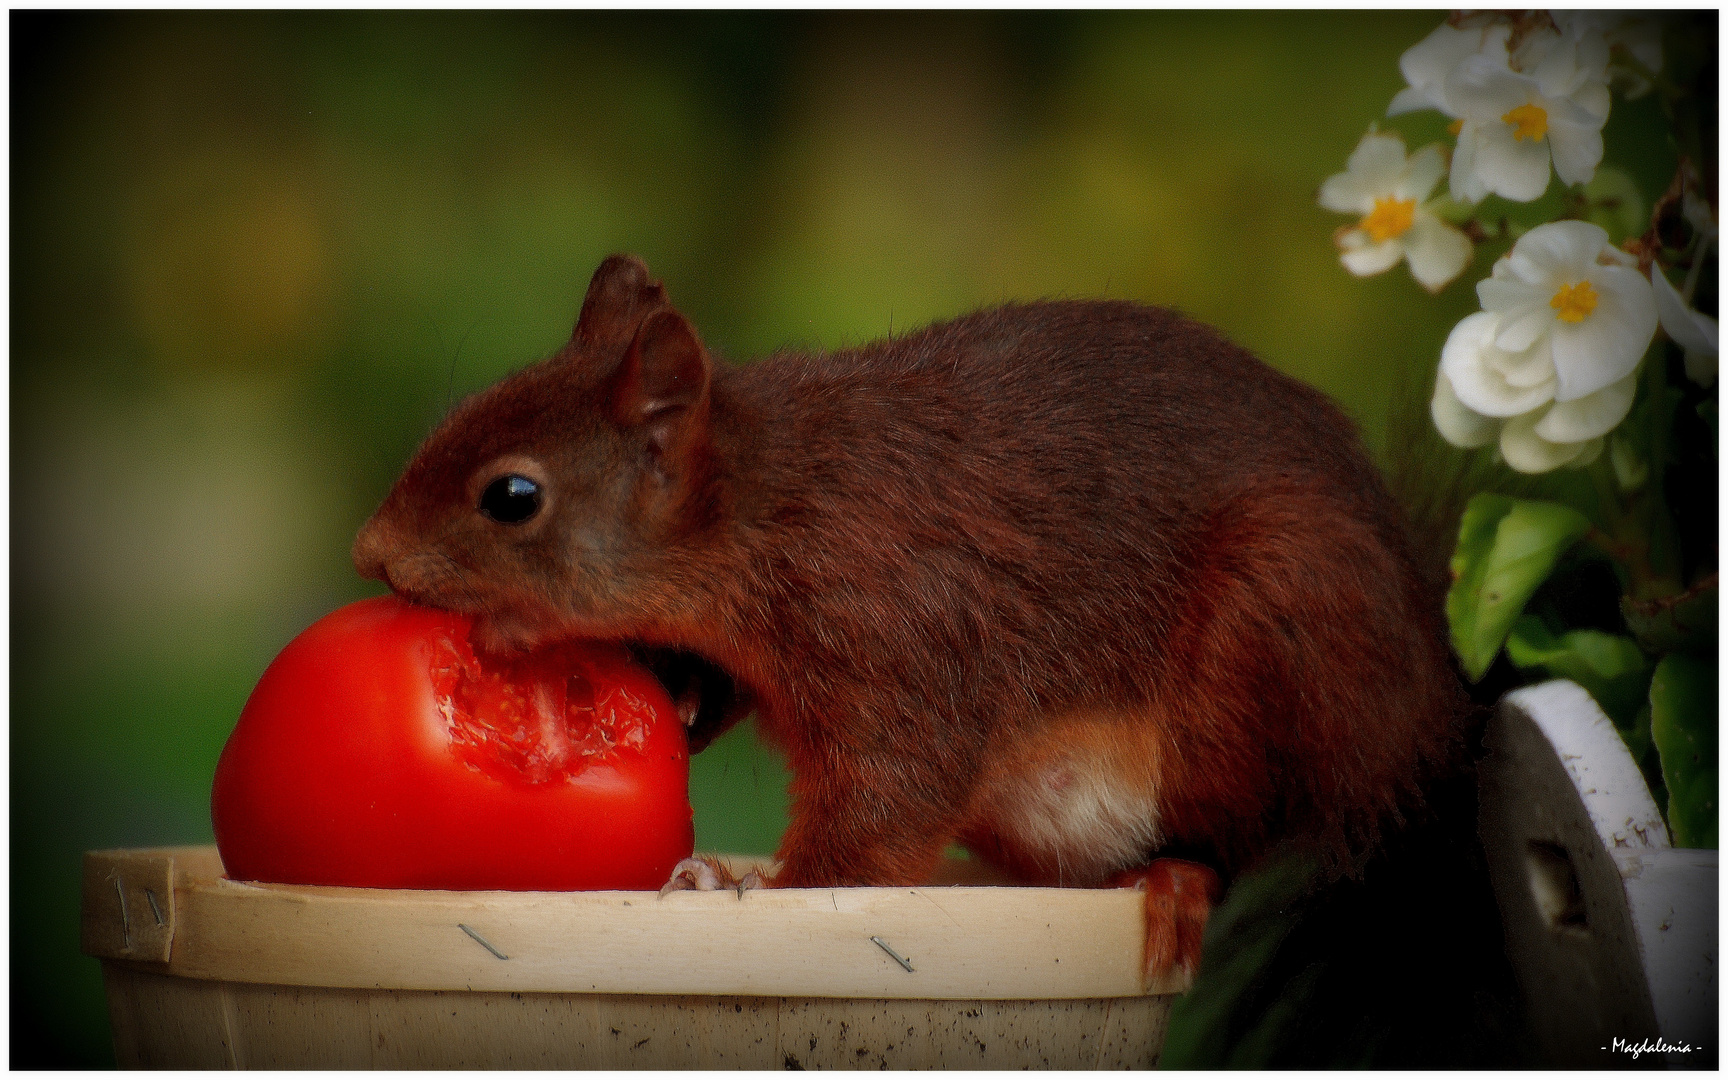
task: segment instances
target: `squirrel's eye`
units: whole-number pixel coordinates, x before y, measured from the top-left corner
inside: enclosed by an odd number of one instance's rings
[[[493,520],[505,524],[517,524],[527,521],[540,509],[542,498],[540,486],[529,478],[516,474],[509,474],[492,481],[482,493],[479,504],[480,511]]]

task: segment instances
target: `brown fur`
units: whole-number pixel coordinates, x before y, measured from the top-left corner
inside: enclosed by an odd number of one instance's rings
[[[1096,885],[1156,854],[1099,861],[1078,832],[1067,851],[1030,846],[1013,817],[1092,783],[1112,807],[1155,804],[1155,845],[1201,853],[1231,873],[1283,840],[1312,844],[1341,870],[1355,864],[1454,750],[1464,699],[1449,666],[1437,600],[1415,570],[1399,513],[1347,421],[1328,400],[1181,315],[1119,301],[1001,306],[849,351],[774,355],[741,367],[716,365],[637,260],[615,256],[598,270],[576,333],[565,350],[468,400],[428,440],[354,547],[357,567],[414,599],[475,614],[481,644],[507,650],[583,634],[688,650],[716,664],[754,697],[761,732],[787,752],[794,804],[776,885],[916,884],[956,836],[1031,879]],[[549,485],[549,506],[526,525],[499,526],[473,509],[499,459]]]

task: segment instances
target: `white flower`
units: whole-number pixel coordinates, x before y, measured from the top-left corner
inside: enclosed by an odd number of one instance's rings
[[[1505,57],[1507,40],[1512,29],[1504,21],[1458,28],[1444,22],[1400,57],[1399,67],[1409,85],[1395,96],[1387,112],[1388,117],[1433,107],[1450,117],[1460,116],[1445,101],[1445,80],[1466,57],[1483,53]]]
[[[1656,300],[1649,283],[1610,242],[1601,227],[1578,221],[1559,221],[1537,227],[1520,239],[1477,289],[1484,310],[1463,319],[1444,344],[1431,413],[1442,435],[1459,446],[1479,446],[1496,438],[1508,464],[1522,472],[1544,472],[1565,464],[1585,464],[1600,452],[1603,437],[1626,417],[1635,396],[1637,368],[1657,326]]]
[[[1482,53],[1465,58],[1445,81],[1446,100],[1462,119],[1449,183],[1453,196],[1474,203],[1490,192],[1515,201],[1531,201],[1541,196],[1548,186],[1550,161],[1564,184],[1588,183],[1603,155],[1602,129],[1608,114],[1605,50],[1598,37],[1567,41],[1556,30],[1533,32],[1522,51],[1531,68],[1523,72]]]
[[[1662,49],[1663,17],[1624,11],[1587,10],[1553,13],[1553,19],[1563,33],[1575,32],[1581,37],[1586,34],[1598,34],[1609,49],[1620,49],[1624,56],[1651,73],[1660,72],[1662,65]],[[1652,88],[1650,80],[1639,70],[1624,63],[1617,63],[1611,54],[1607,70],[1610,81],[1619,86],[1629,100],[1640,97]]]
[[[1699,236],[1700,252],[1698,257],[1702,258],[1703,248],[1714,243],[1718,235],[1718,228],[1714,212],[1708,202],[1698,196],[1695,190],[1701,180],[1694,167],[1687,166],[1687,188],[1682,197],[1682,214]]]
[[[1380,134],[1370,130],[1350,156],[1346,171],[1326,179],[1317,199],[1327,210],[1362,215],[1356,226],[1340,230],[1337,239],[1344,266],[1359,277],[1379,273],[1407,258],[1413,278],[1434,293],[1459,274],[1470,260],[1473,248],[1466,236],[1434,213],[1429,197],[1446,168],[1441,146],[1432,145],[1407,158],[1403,139],[1395,134]]]
[[[1684,349],[1685,370],[1689,378],[1707,389],[1714,383],[1718,368],[1718,324],[1716,319],[1687,307],[1685,301],[1659,268],[1652,265],[1651,278],[1660,324],[1669,337]]]
[[[1608,89],[1611,50],[1603,28],[1608,24],[1593,16],[1605,13],[1589,13],[1589,17],[1574,18],[1558,13],[1543,25],[1527,26],[1523,33],[1514,33],[1508,63],[1511,69],[1535,81],[1543,94],[1552,97],[1571,97],[1588,111],[1605,119],[1609,112],[1610,100]]]
[[[1613,45],[1641,62],[1660,59],[1659,24],[1652,54],[1649,20],[1630,18],[1623,13],[1527,13],[1514,16],[1483,13],[1457,18],[1441,25],[1399,59],[1408,86],[1392,99],[1388,116],[1432,107],[1456,119],[1457,149],[1452,161],[1450,186],[1453,197],[1473,203],[1492,193],[1520,202],[1536,199],[1547,189],[1550,163],[1566,185],[1589,182],[1603,155],[1601,131],[1610,109],[1609,79],[1621,71],[1610,67]]]
[[[1531,229],[1493,267],[1492,276],[1476,287],[1485,312],[1502,315],[1502,326],[1493,343],[1499,348],[1523,354],[1534,348],[1552,348],[1557,401],[1574,401],[1624,377],[1636,368],[1657,326],[1654,296],[1628,256],[1612,245],[1602,227],[1583,221],[1556,221]]]
[[[1460,403],[1443,368],[1437,374],[1436,386],[1431,405],[1431,414],[1437,429],[1448,442],[1463,448],[1472,448],[1486,445],[1498,439],[1503,423],[1500,419],[1483,416]]]

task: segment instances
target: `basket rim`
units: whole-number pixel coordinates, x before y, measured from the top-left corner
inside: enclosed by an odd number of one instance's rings
[[[389,989],[984,1000],[1113,998],[1182,992],[1189,981],[1180,971],[1148,984],[1139,972],[1144,940],[1143,896],[1135,890],[946,885],[911,888],[856,888],[691,892],[454,892],[266,884],[228,880],[213,845],[86,852],[84,863],[83,948],[90,955],[189,978],[249,983]],[[734,855],[735,867],[761,859]],[[888,950],[911,963],[907,971]]]

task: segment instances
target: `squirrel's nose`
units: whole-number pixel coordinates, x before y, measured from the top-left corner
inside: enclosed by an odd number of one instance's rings
[[[387,566],[395,545],[390,542],[386,529],[375,516],[364,525],[357,535],[352,548],[351,555],[356,570],[362,578],[373,579],[389,583]]]

